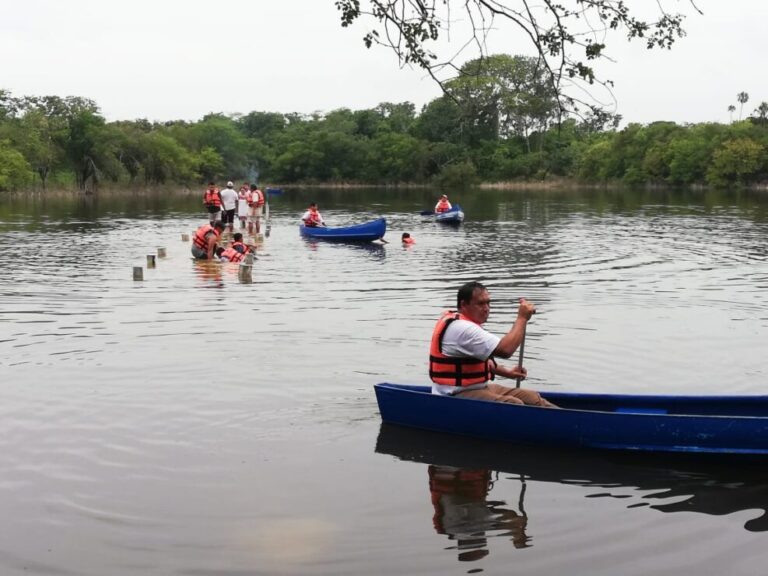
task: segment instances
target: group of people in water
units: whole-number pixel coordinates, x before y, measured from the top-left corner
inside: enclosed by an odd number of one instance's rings
[[[212,226],[217,221],[222,221],[227,229],[233,232],[235,217],[239,220],[241,229],[247,228],[249,234],[259,233],[262,220],[267,200],[264,192],[255,184],[243,183],[237,192],[232,181],[228,181],[225,188],[220,191],[215,182],[211,181],[203,194],[203,202],[209,215],[209,221]]]
[[[519,387],[519,382],[528,375],[522,364],[511,368],[498,363],[494,358],[510,358],[524,341],[526,325],[536,311],[535,305],[524,299],[520,300],[516,320],[506,334],[500,337],[490,333],[482,327],[490,314],[491,300],[487,287],[478,282],[469,282],[458,288],[456,310],[445,311],[438,320],[433,330],[429,353],[429,374],[434,394],[546,407],[556,407],[532,389]],[[212,182],[204,194],[204,202],[211,217],[210,221],[199,228],[193,236],[192,254],[196,259],[240,262],[253,248],[244,243],[242,233],[234,233],[231,244],[226,247],[218,246],[222,233],[228,226],[232,232],[234,211],[241,202],[249,207],[247,218],[250,232],[254,223],[257,233],[265,197],[256,185],[243,185],[238,193],[234,192],[232,182],[228,182],[226,189],[219,193]],[[316,202],[311,202],[301,218],[303,225],[311,227],[326,226]],[[519,380],[517,388],[506,387],[492,382],[498,376]],[[435,213],[452,209],[447,197],[443,194],[435,207]],[[401,238],[403,245],[412,245],[415,241],[406,231]]]
[[[253,247],[244,243],[242,232],[234,233],[235,215],[240,223],[240,229],[247,229],[249,234],[260,234],[261,224],[267,202],[265,193],[255,184],[245,183],[235,192],[233,181],[228,181],[225,188],[220,190],[212,180],[203,194],[203,203],[209,216],[209,222],[199,227],[193,235],[191,252],[194,258],[200,260],[213,260],[225,262],[241,262],[249,252],[253,252]],[[219,245],[223,233],[226,229],[233,234],[231,242],[226,247]]]
[[[204,260],[226,262],[241,262],[247,254],[253,252],[253,246],[244,243],[243,233],[238,232],[233,234],[231,242],[226,247],[219,245],[226,226],[222,220],[218,220],[201,225],[193,234],[191,251],[194,258],[198,260]]]

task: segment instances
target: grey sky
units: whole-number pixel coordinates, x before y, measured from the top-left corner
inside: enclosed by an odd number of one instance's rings
[[[146,118],[153,120],[198,119],[208,112],[245,113],[255,110],[281,112],[324,112],[343,107],[357,109],[373,107],[382,102],[412,101],[418,108],[439,95],[439,89],[421,70],[400,69],[395,56],[383,48],[366,49],[361,40],[366,27],[341,28],[333,0],[224,0],[202,2],[198,0],[138,0],[116,3],[103,0],[4,0],[0,28],[0,86],[16,95],[77,95],[95,100],[108,120]],[[737,105],[736,94],[742,90],[750,94],[744,117],[768,96],[768,76],[761,65],[768,43],[762,29],[768,18],[768,3],[760,0],[697,0],[705,15],[694,14],[685,0],[680,0],[678,8],[689,14],[685,26],[688,33],[671,51],[646,51],[642,44],[629,44],[617,37],[609,45],[609,53],[617,61],[602,63],[599,71],[616,82],[617,111],[627,121],[646,122],[668,120],[679,122],[729,121],[728,104]],[[530,47],[501,30],[493,50],[530,54]],[[650,5],[644,0],[628,0],[631,6]]]

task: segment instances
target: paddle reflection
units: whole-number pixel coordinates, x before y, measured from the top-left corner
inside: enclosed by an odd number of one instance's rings
[[[475,524],[482,539],[489,530],[505,529],[516,547],[533,546],[533,541],[524,533],[529,516],[522,505],[526,481],[549,482],[586,488],[584,498],[611,498],[623,503],[627,514],[632,514],[638,507],[666,513],[689,512],[717,516],[753,510],[754,516],[744,523],[744,529],[753,532],[768,531],[768,480],[764,473],[764,463],[758,460],[709,458],[681,455],[668,456],[574,450],[543,449],[477,440],[382,424],[376,444],[376,452],[395,456],[402,460],[424,463],[446,473],[429,472],[432,495],[436,513],[449,514],[449,526],[461,525],[462,533],[444,527],[445,533],[462,542],[464,529],[470,534],[473,514],[481,520]],[[492,471],[512,474],[522,482],[517,513],[503,502],[488,498],[494,485],[487,478],[493,475]],[[455,521],[466,514],[467,524]],[[487,487],[482,487],[479,477],[486,478]],[[442,481],[433,483],[433,477]]]
[[[456,541],[456,545],[449,548],[458,550],[458,561],[474,561],[489,555],[487,536],[493,535],[508,537],[516,548],[527,548],[529,539],[526,533],[527,519],[523,507],[525,485],[522,479],[519,506],[520,512],[513,510],[502,500],[489,500],[488,496],[493,487],[492,470],[481,468],[474,469],[430,464],[428,470],[431,501],[434,508],[433,525],[437,533],[447,535],[450,540]]]

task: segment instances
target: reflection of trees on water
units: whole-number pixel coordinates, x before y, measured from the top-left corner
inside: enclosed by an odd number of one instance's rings
[[[433,525],[438,534],[443,534],[456,542],[456,546],[449,548],[458,550],[458,561],[474,561],[489,555],[488,536],[508,537],[516,549],[528,547],[529,538],[526,533],[527,519],[523,506],[525,483],[521,478],[519,512],[508,507],[505,501],[488,499],[494,483],[491,470],[482,468],[474,469],[437,465],[428,465],[428,471],[431,500],[434,508]]]

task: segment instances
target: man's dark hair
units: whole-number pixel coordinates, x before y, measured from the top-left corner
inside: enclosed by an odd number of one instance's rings
[[[242,241],[243,237],[242,233],[238,233],[240,232],[233,234],[233,241],[238,242]]]
[[[222,221],[218,220],[216,221],[215,221],[213,226],[218,229],[221,230],[225,229],[225,225]]]
[[[460,308],[462,302],[470,302],[472,298],[473,294],[476,289],[487,290],[487,288],[481,283],[476,281],[472,281],[466,283],[459,288],[457,295],[457,309]]]

